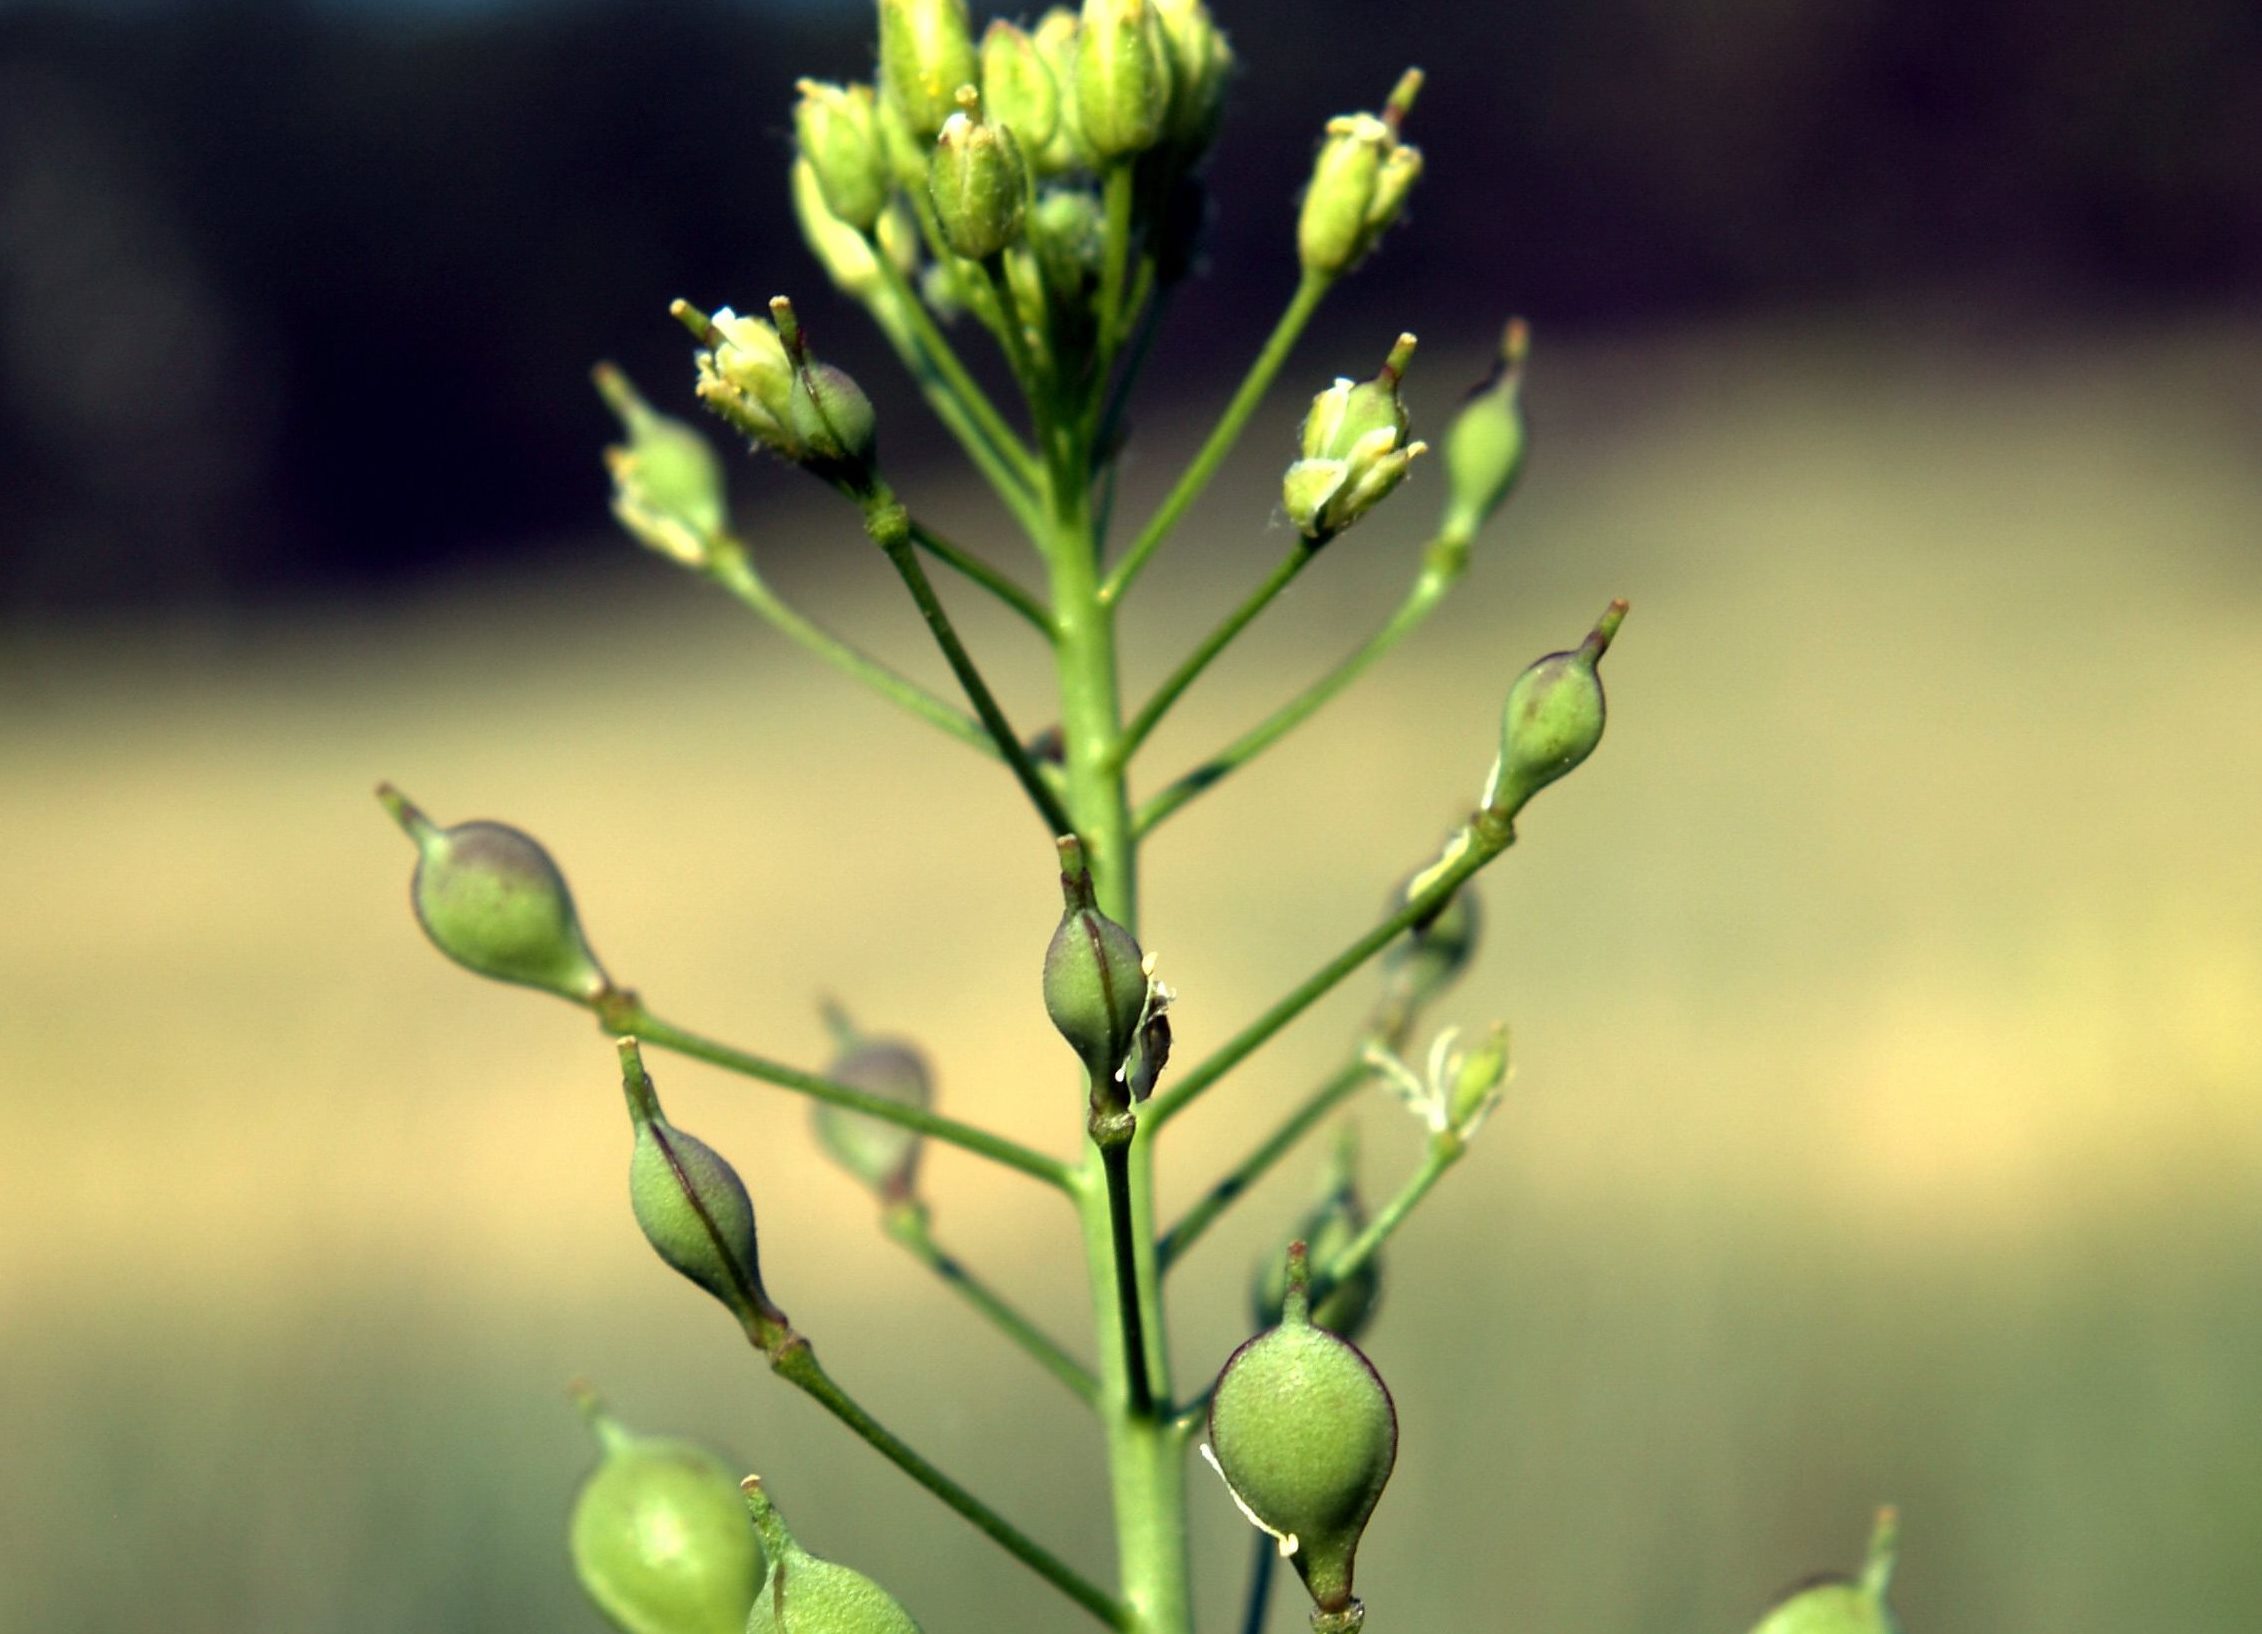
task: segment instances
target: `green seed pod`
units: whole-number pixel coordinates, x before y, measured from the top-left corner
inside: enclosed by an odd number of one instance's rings
[[[786,1317],[769,1299],[761,1282],[755,1219],[749,1195],[734,1168],[710,1146],[666,1121],[634,1040],[620,1043],[624,1087],[635,1132],[629,1177],[632,1210],[646,1238],[664,1262],[720,1300],[764,1349],[790,1330]]]
[[[1014,132],[1004,125],[982,117],[979,100],[970,94],[943,127],[930,158],[929,189],[944,240],[955,253],[980,262],[999,253],[1020,239],[1029,196],[1029,172]]]
[[[1407,70],[1382,113],[1341,116],[1329,122],[1299,214],[1298,252],[1305,270],[1331,276],[1347,271],[1367,254],[1398,215],[1423,164],[1419,150],[1400,141],[1399,128],[1421,85],[1419,70]]]
[[[1501,754],[1485,804],[1512,817],[1542,788],[1566,775],[1592,753],[1604,733],[1607,703],[1597,668],[1628,608],[1621,599],[1613,602],[1578,650],[1549,654],[1526,668],[1511,687],[1504,707]]]
[[[979,66],[964,0],[879,0],[879,55],[883,79],[881,95],[895,107],[909,133],[922,145],[932,141],[956,108],[956,94],[961,86],[978,83]]]
[[[1519,399],[1524,362],[1528,349],[1528,330],[1520,318],[1507,325],[1500,357],[1488,379],[1473,392],[1447,434],[1443,450],[1448,496],[1439,534],[1447,540],[1468,541],[1507,498],[1523,467],[1527,436]]]
[[[611,984],[584,939],[565,879],[546,851],[526,833],[496,822],[476,821],[442,829],[390,784],[380,784],[376,796],[416,846],[419,858],[411,882],[411,905],[428,938],[448,957],[481,975],[543,989],[585,1004],[607,992]]]
[[[1367,1215],[1356,1190],[1354,1125],[1345,1124],[1332,1165],[1326,1192],[1299,1223],[1294,1237],[1307,1243],[1309,1262],[1322,1268],[1348,1248],[1366,1227]],[[1323,1291],[1308,1308],[1311,1323],[1346,1340],[1355,1340],[1370,1323],[1382,1289],[1380,1255],[1370,1255],[1350,1276]],[[1284,1319],[1287,1289],[1287,1261],[1285,1253],[1271,1253],[1261,1259],[1252,1288],[1252,1309],[1259,1328],[1276,1327]]]
[[[800,96],[793,113],[799,154],[812,168],[832,214],[861,231],[871,231],[889,198],[890,178],[878,128],[874,90],[864,83],[844,86],[804,78],[796,83]]]
[[[833,1159],[888,1203],[911,1198],[923,1139],[915,1130],[821,1101],[812,1106],[812,1123],[821,1145]],[[836,1006],[827,1006],[827,1016],[841,1047],[826,1071],[827,1078],[905,1106],[926,1110],[933,1100],[932,1078],[924,1055],[905,1040],[863,1036]]]
[[[1898,1542],[1898,1511],[1886,1506],[1877,1515],[1862,1573],[1857,1579],[1833,1573],[1819,1575],[1794,1586],[1783,1594],[1754,1630],[1754,1634],[1900,1634],[1900,1624],[1886,1599],[1896,1561]]]
[[[988,118],[1009,128],[1025,157],[1040,154],[1051,145],[1059,129],[1060,92],[1052,71],[1029,33],[1002,18],[990,22],[980,44],[981,91]]]
[[[1481,932],[1481,905],[1471,882],[1458,888],[1428,919],[1418,923],[1386,949],[1381,962],[1388,991],[1395,998],[1409,1005],[1427,1005],[1442,995],[1462,975],[1475,956]],[[1385,907],[1385,915],[1398,912],[1410,899],[1421,874],[1419,870],[1402,882]]]
[[[870,472],[876,449],[876,414],[868,397],[848,374],[832,364],[809,362],[796,372],[788,402],[788,427],[797,445],[796,458],[813,468],[859,482]]]
[[[690,424],[653,410],[623,373],[611,364],[600,363],[592,373],[597,388],[622,425],[628,442],[606,448],[604,458],[613,482],[612,510],[625,529],[646,546],[687,566],[704,566],[727,517],[723,472],[711,445]]]
[[[1072,839],[1062,841],[1064,915],[1047,948],[1043,973],[1043,996],[1049,1018],[1089,1069],[1097,1095],[1130,1053],[1147,1006],[1147,977],[1139,944],[1125,928],[1100,912],[1081,850]]]
[[[636,1435],[625,1428],[585,1389],[579,1397],[600,1448],[599,1464],[584,1480],[574,1503],[570,1525],[570,1552],[578,1579],[596,1606],[623,1634],[742,1634],[766,1569],[765,1553],[749,1521],[737,1482],[721,1461],[697,1443],[674,1438]]]
[[[1211,1402],[1208,1453],[1246,1516],[1275,1538],[1296,1567],[1320,1612],[1347,1627],[1356,1614],[1352,1593],[1355,1550],[1394,1465],[1398,1426],[1389,1392],[1369,1362],[1351,1343],[1313,1325],[1308,1314],[1304,1244],[1290,1246],[1283,1320],[1236,1350],[1219,1376]]]
[[[1074,64],[1076,109],[1087,154],[1102,164],[1154,148],[1162,137],[1171,106],[1172,86],[1170,57],[1153,0],[1084,0]]]
[[[876,1582],[852,1569],[811,1555],[796,1542],[757,1477],[743,1482],[744,1500],[769,1557],[768,1570],[745,1626],[745,1634],[919,1634],[918,1626],[905,1609]]]

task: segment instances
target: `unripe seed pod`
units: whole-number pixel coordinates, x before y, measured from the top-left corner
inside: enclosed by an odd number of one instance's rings
[[[1537,791],[1567,774],[1591,754],[1603,736],[1607,703],[1597,667],[1622,622],[1628,604],[1615,600],[1585,641],[1575,650],[1550,654],[1528,666],[1512,685],[1504,707],[1501,754],[1486,804],[1512,817]]]
[[[1064,915],[1047,948],[1043,973],[1043,996],[1049,1018],[1090,1070],[1097,1091],[1102,1080],[1110,1078],[1131,1051],[1148,996],[1142,951],[1130,932],[1098,910],[1093,886],[1080,850],[1072,840],[1062,842]]]
[[[932,141],[956,108],[955,95],[961,86],[978,82],[979,67],[964,0],[879,0],[879,54],[883,78],[881,95],[896,108],[910,134],[922,145]]]
[[[911,1198],[923,1139],[916,1130],[821,1101],[812,1107],[812,1122],[819,1141],[831,1157],[888,1203]],[[905,1040],[864,1037],[837,1007],[828,1006],[827,1015],[842,1048],[826,1071],[828,1078],[905,1106],[926,1110],[933,1100],[932,1079],[925,1057]]]
[[[1349,1342],[1313,1325],[1308,1315],[1304,1244],[1291,1245],[1282,1323],[1243,1344],[1229,1359],[1216,1384],[1209,1417],[1209,1454],[1245,1514],[1279,1541],[1323,1614],[1350,1614],[1356,1547],[1394,1465],[1398,1429],[1390,1394],[1368,1360]]]
[[[1898,1511],[1888,1507],[1879,1510],[1859,1579],[1829,1573],[1806,1580],[1785,1593],[1754,1630],[1754,1634],[1900,1634],[1900,1623],[1886,1600],[1898,1553]]]
[[[789,401],[788,424],[803,463],[857,480],[868,474],[876,451],[876,413],[868,397],[846,372],[828,363],[807,362],[795,374]]]
[[[1527,433],[1518,398],[1529,334],[1521,318],[1508,324],[1500,357],[1488,379],[1472,394],[1449,429],[1444,446],[1448,499],[1439,534],[1446,539],[1469,540],[1505,499],[1522,470]]]
[[[929,162],[929,188],[943,238],[957,254],[982,262],[1020,239],[1029,193],[1029,173],[1013,130],[981,116],[979,101],[969,92],[940,133]]]
[[[417,847],[418,860],[411,882],[411,904],[427,936],[444,954],[467,968],[491,978],[536,987],[585,1004],[605,993],[611,985],[584,939],[566,881],[548,853],[527,834],[502,824],[480,820],[442,829],[389,784],[381,784],[376,796]]]
[[[749,1477],[743,1484],[745,1502],[770,1558],[768,1570],[745,1626],[745,1634],[919,1634],[918,1626],[905,1609],[876,1582],[853,1569],[812,1556],[796,1542],[757,1478]]]
[[[578,1490],[570,1523],[570,1550],[577,1576],[597,1608],[624,1634],[742,1634],[766,1569],[765,1554],[747,1516],[736,1479],[716,1456],[687,1439],[635,1435],[615,1420],[591,1394],[581,1391],[581,1403],[600,1447],[600,1461]]]
[[[1082,138],[1090,156],[1102,164],[1154,148],[1163,134],[1172,102],[1171,56],[1152,0],[1084,0],[1075,56],[1075,100]]]

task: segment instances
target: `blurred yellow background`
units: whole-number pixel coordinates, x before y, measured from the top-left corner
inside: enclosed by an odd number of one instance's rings
[[[1378,1628],[1736,1634],[1785,1580],[1856,1559],[1874,1502],[1905,1506],[1901,1603],[1912,1631],[2253,1631],[2262,1606],[2262,329],[2197,323],[1982,346],[1901,324],[1812,321],[1539,350],[1533,467],[1454,602],[1364,687],[1162,830],[1149,852],[1147,941],[1180,994],[1179,1051],[1190,1062],[1357,931],[1477,794],[1507,679],[1628,594],[1604,750],[1527,814],[1521,844],[1486,877],[1487,956],[1436,1019],[1514,1023],[1519,1071],[1507,1110],[1391,1251],[1371,1354],[1398,1394],[1402,1459],[1360,1562]],[[770,1479],[810,1546],[879,1575],[932,1629],[1070,1627],[1074,1613],[762,1371],[711,1304],[654,1264],[623,1206],[627,1134],[608,1048],[563,1005],[469,979],[426,947],[405,911],[409,851],[368,797],[389,776],[445,822],[492,815],[536,832],[564,863],[606,963],[673,1019],[798,1062],[821,1062],[820,993],[930,1049],[948,1110],[1064,1151],[1077,1130],[1068,1063],[1037,1006],[1036,964],[1058,906],[1040,835],[995,769],[862,694],[658,562],[593,532],[584,579],[473,583],[423,604],[221,629],[110,625],[22,636],[0,672],[0,876],[14,929],[0,944],[16,1086],[0,1104],[0,1625],[23,1630],[595,1629],[564,1564],[562,1515],[587,1450],[562,1386],[586,1373],[635,1424],[703,1434]],[[862,1194],[819,1159],[792,1097],[657,1057],[671,1112],[737,1160],[758,1201],[770,1289],[866,1404],[1059,1549],[1105,1571],[1097,1443],[1071,1402],[876,1235]],[[1278,604],[1153,742],[1149,789],[1295,689],[1396,599],[1437,490],[1426,472]],[[1137,697],[1285,543],[1266,522],[1292,402],[1265,421],[1127,615]],[[1041,1189],[943,1152],[929,1166],[942,1238],[1076,1339],[1082,1302],[1070,1219]],[[767,469],[740,484],[751,537],[835,539],[838,561],[780,569],[813,610],[942,687],[948,678],[849,519]],[[1165,1200],[1189,1200],[1334,1060],[1369,989],[1355,981],[1172,1131]],[[1189,1259],[1172,1292],[1181,1381],[1198,1381],[1244,1333],[1247,1272],[1308,1197],[1316,1143]],[[1247,1532],[1209,1475],[1194,1474],[1204,1614],[1230,1626]],[[952,593],[1023,723],[1040,724],[1043,668],[1025,631]],[[1414,1131],[1379,1095],[1363,1105],[1372,1196],[1410,1164]],[[1210,405],[1143,445],[1124,506],[1140,515]],[[991,531],[977,502],[910,477],[908,493],[969,540]],[[1438,359],[1416,401],[1433,431],[1472,360]]]

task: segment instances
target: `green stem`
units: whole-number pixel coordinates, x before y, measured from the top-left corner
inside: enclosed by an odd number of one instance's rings
[[[1240,1634],[1263,1634],[1278,1552],[1276,1540],[1266,1532],[1252,1532],[1253,1550]]]
[[[1140,1285],[1139,1265],[1141,1259],[1129,1168],[1130,1144],[1127,1139],[1101,1146],[1108,1207],[1126,1385],[1126,1409],[1134,1418],[1152,1418],[1157,1396],[1149,1374],[1145,1311],[1147,1300]]]
[[[941,1501],[1107,1626],[1126,1630],[1133,1627],[1131,1609],[1095,1585],[999,1515],[880,1424],[828,1375],[805,1338],[794,1336],[772,1357],[772,1369],[804,1392]]]
[[[919,1133],[1021,1171],[1073,1196],[1077,1189],[1074,1171],[1061,1161],[980,1128],[860,1090],[688,1032],[651,1014],[635,995],[617,990],[596,1002],[600,1020],[610,1032],[731,1070]]]
[[[1372,1068],[1356,1056],[1318,1087],[1280,1126],[1201,1198],[1165,1233],[1157,1249],[1162,1269],[1169,1270],[1241,1195],[1294,1148],[1328,1113],[1372,1078]]]
[[[1389,620],[1366,642],[1291,701],[1215,755],[1177,779],[1138,808],[1136,829],[1142,838],[1186,804],[1263,753],[1334,698],[1427,618],[1458,579],[1466,549],[1432,544],[1427,565]]]
[[[1295,294],[1210,435],[1149,524],[1108,579],[1100,594],[1104,603],[1118,601],[1214,475],[1269,388],[1308,321],[1333,283],[1328,275],[1305,271]]]
[[[935,1241],[926,1205],[913,1201],[891,1207],[882,1223],[888,1235],[921,1262],[1087,1405],[1096,1403],[1098,1387],[1093,1374],[1019,1311]]]
[[[1404,1222],[1442,1176],[1458,1162],[1468,1149],[1465,1139],[1448,1132],[1434,1137],[1422,1163],[1396,1195],[1379,1211],[1355,1239],[1313,1275],[1312,1297],[1315,1302],[1363,1268]]]
[[[1319,553],[1309,541],[1300,541],[1287,557],[1237,606],[1169,676],[1126,728],[1119,753],[1126,765],[1178,699],[1224,648],[1276,598]]]
[[[1050,613],[1036,596],[1000,569],[962,549],[915,519],[911,523],[911,539],[920,548],[992,594],[1017,613],[1049,641],[1056,639]]]
[[[758,575],[742,542],[719,535],[706,570],[708,577],[790,639],[910,713],[988,755],[999,756],[997,745],[980,723],[919,685],[834,635],[784,602]]]
[[[937,372],[973,418],[974,423],[1016,471],[1025,492],[1033,492],[1040,473],[1037,458],[1006,421],[969,372],[901,270],[874,243],[873,252],[917,339]]]
[[[1135,166],[1128,160],[1118,159],[1108,171],[1103,184],[1105,216],[1104,256],[1096,324],[1098,359],[1095,379],[1104,381],[1118,349],[1132,236],[1136,178]]]
[[[1066,809],[1038,770],[964,646],[918,560],[911,542],[909,516],[881,488],[867,498],[867,527],[900,575],[934,638],[1004,760],[1022,786],[1053,837],[1076,832]]]
[[[1404,905],[1314,973],[1167,1090],[1155,1095],[1141,1112],[1142,1133],[1162,1127],[1235,1066],[1404,931],[1429,916],[1463,883],[1512,844],[1513,833],[1505,819],[1483,811],[1463,834],[1463,846],[1451,862],[1434,872],[1425,886]]]

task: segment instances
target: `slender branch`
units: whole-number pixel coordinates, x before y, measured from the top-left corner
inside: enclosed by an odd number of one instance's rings
[[[1108,171],[1103,184],[1105,216],[1104,256],[1097,311],[1097,347],[1099,366],[1095,374],[1104,379],[1119,346],[1127,272],[1132,239],[1135,196],[1135,167],[1127,160],[1118,159]]]
[[[1309,541],[1299,540],[1297,545],[1255,589],[1183,660],[1126,727],[1118,752],[1126,764],[1183,693],[1226,646],[1273,601],[1319,552]]]
[[[1171,1087],[1153,1097],[1141,1113],[1141,1125],[1159,1129],[1231,1069],[1398,936],[1433,913],[1460,885],[1512,844],[1513,832],[1505,820],[1483,811],[1462,835],[1458,855],[1431,875],[1427,884],[1400,908],[1311,975]]]
[[[915,1201],[891,1207],[883,1223],[887,1234],[931,1270],[1041,1366],[1088,1405],[1096,1403],[1099,1389],[1093,1374],[987,1284],[935,1242],[926,1206]]]
[[[1458,579],[1465,553],[1433,544],[1426,566],[1389,620],[1361,646],[1281,708],[1206,761],[1177,779],[1139,807],[1134,824],[1142,838],[1194,798],[1259,756],[1329,702],[1427,618]]]
[[[1015,469],[1026,492],[1034,493],[1039,471],[1036,455],[1005,420],[965,366],[902,271],[875,243],[872,252],[900,306],[904,309],[914,335],[938,373],[971,414],[976,425]]]
[[[915,682],[834,635],[784,602],[757,573],[742,542],[718,535],[706,572],[708,577],[790,639],[910,713],[990,756],[1003,759],[995,742],[980,723]]]
[[[1273,1536],[1265,1531],[1252,1531],[1253,1550],[1240,1634],[1263,1634],[1278,1553],[1278,1546]]]
[[[1050,642],[1058,637],[1049,611],[1035,595],[1003,571],[968,552],[914,519],[911,524],[911,537],[915,545],[989,592],[1015,611]]]
[[[1175,1264],[1235,1201],[1276,1164],[1331,1111],[1370,1079],[1374,1070],[1356,1055],[1323,1083],[1235,1168],[1217,1181],[1162,1237],[1157,1256],[1165,1271]]]
[[[1101,588],[1100,599],[1110,605],[1119,600],[1222,464],[1332,283],[1328,275],[1306,271],[1301,278],[1294,296],[1203,446],[1141,535]]]
[[[955,631],[911,545],[908,515],[880,490],[867,501],[867,526],[900,575],[942,652],[1002,756],[1046,824],[1048,834],[1056,837],[1077,832],[1058,796],[1045,781]]]
[[[1434,1185],[1468,1150],[1467,1142],[1459,1136],[1449,1133],[1434,1137],[1422,1164],[1355,1239],[1313,1275],[1312,1297],[1317,1300],[1362,1269],[1412,1213]]]
[[[1127,1408],[1134,1418],[1147,1418],[1154,1412],[1155,1396],[1147,1356],[1143,1299],[1139,1281],[1131,1182],[1129,1174],[1130,1142],[1123,1140],[1101,1145],[1114,1249],[1117,1303],[1120,1311],[1127,1386]]]
[[[913,1107],[713,1041],[670,1024],[651,1014],[633,994],[617,990],[597,1000],[596,1009],[602,1023],[615,1035],[629,1037],[906,1128],[1018,1170],[1073,1196],[1073,1171],[1061,1161],[983,1129],[919,1108]]]
[[[1033,1540],[880,1424],[835,1382],[818,1361],[806,1339],[795,1336],[772,1357],[772,1367],[945,1504],[1108,1627],[1129,1630],[1134,1624],[1132,1609],[1091,1582]]]

